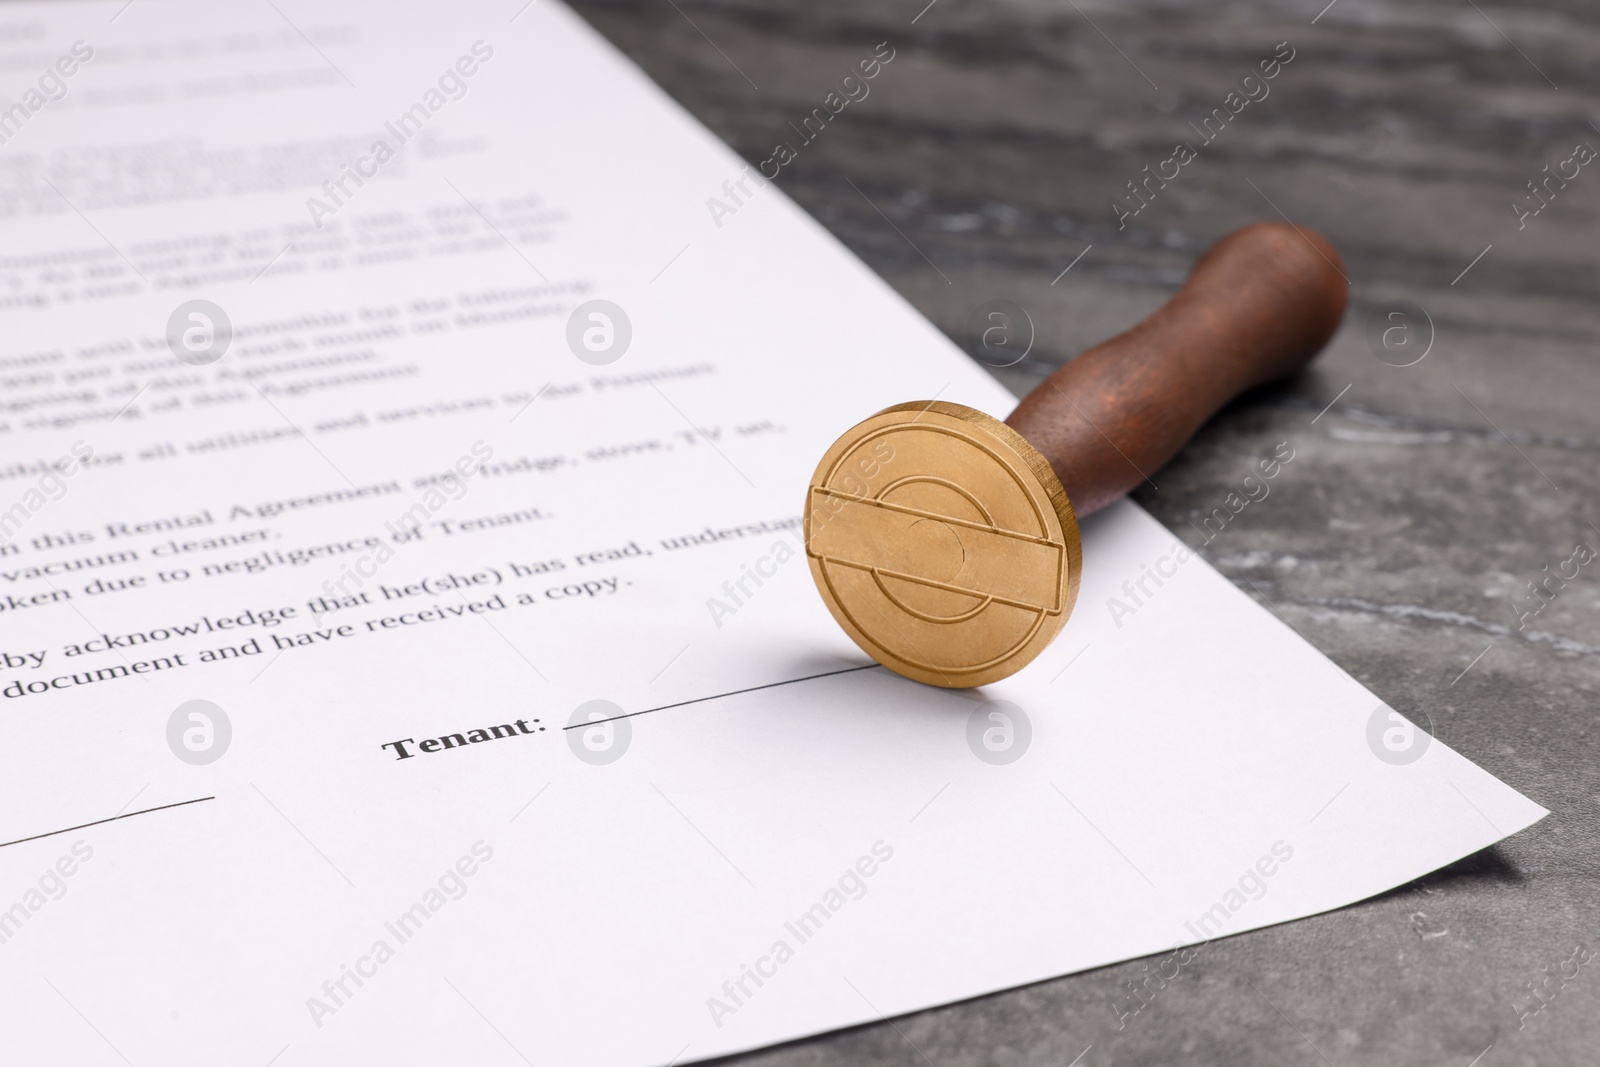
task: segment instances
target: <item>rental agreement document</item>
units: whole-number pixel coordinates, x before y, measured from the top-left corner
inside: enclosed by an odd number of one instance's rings
[[[1207,940],[1340,907],[1406,882],[1531,824],[1545,812],[1392,711],[1129,502],[1085,524],[1083,589],[1064,635],[1022,674],[977,692],[934,690],[878,669],[837,629],[814,591],[797,530],[809,472],[839,431],[888,404],[933,396],[1005,415],[1011,399],[769,181],[716,140],[567,9],[546,0],[442,5],[114,3],[7,4],[0,19],[0,513],[0,984],[7,1062],[38,1064],[668,1064],[748,1049],[1147,954],[1195,953]],[[859,63],[818,80],[858,100],[893,77],[905,43],[862,40]],[[1260,468],[1292,479],[1292,440]]]

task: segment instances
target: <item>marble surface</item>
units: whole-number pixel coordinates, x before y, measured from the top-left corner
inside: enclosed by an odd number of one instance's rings
[[[1298,457],[1270,493],[1203,550],[1210,561],[1363,683],[1554,814],[1536,827],[1417,883],[1342,911],[1220,941],[1119,1030],[1114,1007],[1143,966],[1135,961],[737,1058],[752,1067],[846,1063],[964,1065],[1511,1065],[1596,1063],[1600,1046],[1600,958],[1564,981],[1557,976],[1578,945],[1600,951],[1600,735],[1595,718],[1600,644],[1600,567],[1588,567],[1522,628],[1512,600],[1583,542],[1600,551],[1597,219],[1600,167],[1583,166],[1537,214],[1520,219],[1511,204],[1583,142],[1600,147],[1600,10],[1568,0],[1517,7],[1459,2],[1325,1],[1017,0],[581,0],[576,8],[748,161],[757,162],[880,40],[897,49],[892,66],[782,173],[781,186],[953,338],[970,347],[965,320],[980,302],[1002,297],[1028,310],[1038,334],[1027,360],[998,374],[1014,392],[1160,305],[1208,243],[1245,222],[1287,215],[1330,236],[1352,279],[1352,307],[1333,345],[1302,378],[1241,399],[1135,497],[1171,529],[1186,534],[1277,441],[1292,441]],[[1165,158],[1253,67],[1287,40],[1295,58],[1120,231],[1111,204],[1128,181]],[[1400,368],[1376,359],[1364,335],[1373,308],[1402,298],[1426,309],[1436,336],[1423,361]],[[1547,979],[1542,1007],[1528,986]]]

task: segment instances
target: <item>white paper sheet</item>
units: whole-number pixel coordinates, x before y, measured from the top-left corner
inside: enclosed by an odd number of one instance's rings
[[[1,652],[0,841],[0,925],[6,1060],[22,1063],[669,1063],[773,1043],[1336,908],[1403,883],[1531,824],[1545,812],[1436,741],[1414,763],[1385,759],[1380,701],[1238,591],[1131,503],[1087,521],[1079,607],[1059,640],[1026,671],[979,694],[931,690],[869,666],[816,597],[792,528],[815,457],[847,425],[887,404],[934,395],[1004,414],[1010,398],[774,187],[748,183],[732,214],[707,208],[746,168],[567,10],[540,0],[396,12],[388,5],[10,4],[0,16],[0,70],[23,110],[0,115]],[[236,332],[220,362],[181,364],[165,340],[169,316],[196,298],[221,307]],[[623,307],[633,336],[621,359],[591,367],[568,348],[568,314],[592,298]],[[600,699],[631,717],[565,731],[580,706]],[[864,40],[883,80],[904,57]],[[367,601],[314,613],[326,596]]]

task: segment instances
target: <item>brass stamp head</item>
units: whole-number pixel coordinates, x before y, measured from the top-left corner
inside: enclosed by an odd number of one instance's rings
[[[845,432],[825,454],[810,484],[803,525],[808,562],[820,593],[833,616],[859,646],[884,666],[914,680],[949,688],[970,688],[1000,680],[1025,667],[1059,633],[1077,597],[1082,559],[1079,532],[1072,506],[1048,462],[1012,428],[973,408],[935,401],[899,405],[883,410]]]

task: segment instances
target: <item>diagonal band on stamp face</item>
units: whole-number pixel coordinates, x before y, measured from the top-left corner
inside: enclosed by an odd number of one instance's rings
[[[1061,612],[1066,547],[1056,542],[813,485],[811,509],[822,507],[829,518],[812,529],[808,553],[820,559],[1053,615]],[[1050,590],[1048,602],[1040,603],[1040,592]]]

